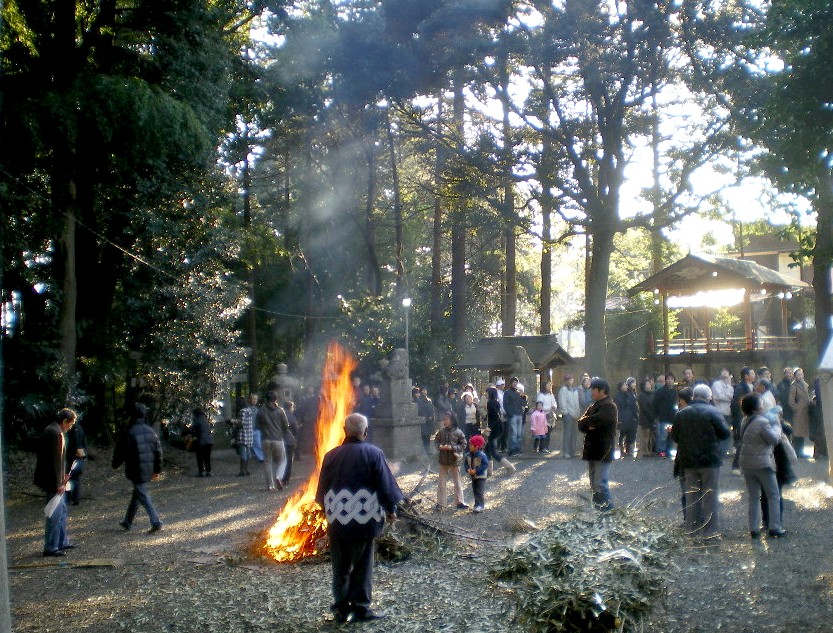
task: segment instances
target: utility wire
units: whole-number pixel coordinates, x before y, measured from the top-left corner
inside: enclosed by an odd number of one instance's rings
[[[154,264],[137,254],[116,243],[75,217],[74,220],[75,224],[83,228],[103,242],[117,249],[130,258],[178,284],[182,280],[178,277]],[[320,320],[344,320],[348,315],[329,316],[325,315],[310,315],[280,312],[254,306],[253,309],[258,312],[284,317]],[[0,166],[0,170],[18,185],[26,189],[33,195],[41,200],[44,204],[48,204],[42,193],[35,190],[9,172],[4,167]],[[60,209],[59,213],[68,218],[68,213]]]

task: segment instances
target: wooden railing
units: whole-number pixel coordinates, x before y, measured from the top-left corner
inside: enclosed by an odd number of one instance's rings
[[[723,351],[754,351],[777,350],[789,350],[797,348],[799,344],[796,337],[765,335],[758,334],[750,338],[741,336],[706,339],[701,337],[696,339],[679,337],[669,340],[668,354],[673,355],[687,353],[702,354]],[[665,354],[663,339],[649,339],[650,354]]]

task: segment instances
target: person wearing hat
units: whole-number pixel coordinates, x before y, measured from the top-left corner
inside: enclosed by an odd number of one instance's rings
[[[468,451],[466,457],[466,464],[467,470],[472,482],[472,489],[474,500],[473,512],[478,513],[482,512],[485,506],[485,486],[488,472],[489,462],[488,458],[483,449],[485,445],[485,439],[480,434],[471,436],[468,443]]]
[[[591,393],[593,402],[577,421],[578,430],[585,434],[582,458],[588,463],[588,474],[592,491],[592,502],[594,507],[602,511],[609,511],[613,506],[611,500],[608,481],[610,469],[614,456],[618,420],[617,407],[610,395],[610,387],[606,380],[594,377],[591,381]]]

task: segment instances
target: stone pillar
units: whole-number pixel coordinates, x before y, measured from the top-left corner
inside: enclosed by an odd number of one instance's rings
[[[277,367],[277,374],[273,377],[271,381],[276,387],[280,404],[289,400],[294,402],[299,391],[300,381],[288,374],[288,368],[286,364],[280,363]]]
[[[532,441],[531,434],[529,430],[529,417],[534,409],[539,386],[538,383],[538,378],[534,370],[534,365],[530,359],[525,349],[521,346],[515,346],[513,364],[512,368],[513,376],[516,376],[524,387],[524,392],[527,397],[527,404],[529,408],[526,418],[527,424],[523,426],[522,444],[524,452],[528,453],[531,449]]]
[[[412,382],[409,377],[405,350],[396,348],[391,355],[390,360],[383,360],[380,364],[382,371],[382,379],[379,384],[380,390],[380,401],[376,411],[376,416],[370,425],[369,440],[384,451],[388,459],[407,459],[424,455],[421,438],[421,420],[417,414],[417,406],[413,401],[411,396]]]

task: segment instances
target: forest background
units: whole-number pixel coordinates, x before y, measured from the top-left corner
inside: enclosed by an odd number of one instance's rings
[[[684,254],[680,228],[709,226],[697,250],[737,249],[749,234],[780,231],[798,239],[795,261],[814,267],[815,349],[830,340],[830,268],[833,257],[832,110],[833,6],[821,0],[652,1],[366,0],[95,0],[72,2],[4,0],[0,26],[0,171],[4,432],[14,442],[42,429],[45,414],[68,402],[83,410],[86,432],[104,439],[114,433],[125,401],[140,397],[153,403],[158,416],[174,417],[215,399],[232,376],[247,372],[249,389],[259,392],[280,361],[302,376],[314,376],[328,340],[338,336],[369,366],[404,341],[403,298],[409,298],[411,375],[420,384],[446,378],[466,347],[483,335],[546,334],[573,326],[585,329],[587,368],[597,375],[640,354],[647,330],[659,331],[660,313],[649,296],[612,309],[610,299]],[[764,217],[748,223],[749,205],[729,197],[750,182],[759,184]],[[775,229],[767,221],[776,216],[788,219]]]

